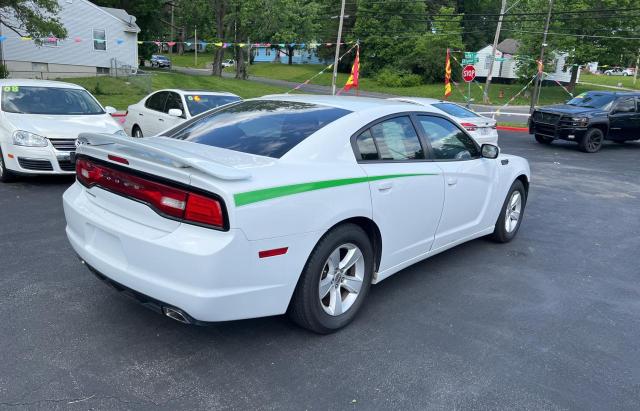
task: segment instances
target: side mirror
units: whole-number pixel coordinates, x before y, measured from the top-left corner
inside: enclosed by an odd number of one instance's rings
[[[111,115],[117,112],[116,108],[115,108],[111,106],[106,106],[105,109],[106,113]]]
[[[495,159],[498,157],[499,153],[499,148],[496,146],[492,144],[483,144],[481,147],[481,154],[483,158]]]
[[[179,109],[177,109],[173,108],[175,109],[170,109],[168,113],[170,116],[177,117],[182,117],[183,113],[183,111]]]

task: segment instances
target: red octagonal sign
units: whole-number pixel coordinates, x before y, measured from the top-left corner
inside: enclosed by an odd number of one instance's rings
[[[465,82],[470,82],[474,80],[476,76],[476,72],[474,66],[472,65],[467,65],[463,68],[462,75],[462,76]]]

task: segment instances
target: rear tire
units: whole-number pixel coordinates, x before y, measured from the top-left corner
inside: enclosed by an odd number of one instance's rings
[[[296,287],[288,311],[290,318],[300,326],[320,334],[326,334],[334,332],[350,323],[354,318],[364,302],[369,290],[373,273],[374,251],[367,234],[356,224],[345,224],[332,229],[322,237],[310,255]]]
[[[527,198],[527,193],[521,180],[515,180],[511,187],[507,196],[504,202],[491,237],[495,241],[501,243],[506,243],[512,240],[516,235],[520,227],[526,204]]]
[[[15,174],[6,168],[6,166],[3,155],[2,151],[0,149],[0,182],[5,183],[11,182],[15,180]]]
[[[139,126],[135,125],[134,126],[132,129],[132,137],[138,138],[142,138],[144,137],[142,131]]]
[[[579,142],[579,149],[584,152],[589,153],[594,153],[599,151],[602,147],[604,139],[604,134],[601,129],[595,128],[590,128],[585,134]]]
[[[535,134],[534,136],[536,141],[541,144],[548,145],[552,143],[554,139],[553,138],[544,136],[539,134]]]

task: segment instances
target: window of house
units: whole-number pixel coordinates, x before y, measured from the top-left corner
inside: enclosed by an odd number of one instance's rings
[[[106,51],[106,31],[103,29],[93,29],[93,40],[94,50],[102,51]]]
[[[266,56],[270,56],[271,54],[271,50],[270,48],[266,48],[265,50],[265,54]]]
[[[48,63],[34,62],[32,62],[32,63],[32,71],[39,72],[49,72]]]
[[[96,67],[96,70],[97,74],[109,74],[110,72],[110,68],[108,67]]]
[[[485,59],[485,69],[488,70],[490,69],[491,63],[493,59],[493,57],[491,56],[487,56]]]

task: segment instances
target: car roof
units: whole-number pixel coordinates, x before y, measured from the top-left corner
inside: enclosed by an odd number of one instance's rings
[[[52,87],[59,88],[80,89],[84,89],[83,87],[76,84],[64,82],[47,80],[31,79],[2,79],[0,82],[0,87],[5,86],[12,86],[35,87]]]
[[[366,97],[352,96],[313,95],[299,94],[277,94],[275,95],[268,95],[257,98],[256,100],[270,100],[285,101],[300,102],[312,104],[328,106],[348,110],[354,112],[359,112],[371,109],[377,109],[383,107],[403,107],[408,111],[415,110],[415,105],[410,103],[386,99]]]
[[[633,96],[639,96],[640,92],[628,91],[618,91],[598,90],[591,90],[584,93],[592,93],[608,95]]]
[[[422,105],[430,105],[438,103],[445,103],[445,101],[437,99],[432,98],[414,97],[395,97],[393,98],[389,98],[389,100],[399,101],[413,104]]]
[[[228,92],[219,91],[201,90],[196,90],[174,89],[160,89],[162,90],[157,90],[150,94],[153,94],[162,91],[167,91],[179,93],[184,94],[197,94],[210,95],[231,96],[241,98],[235,94]]]

